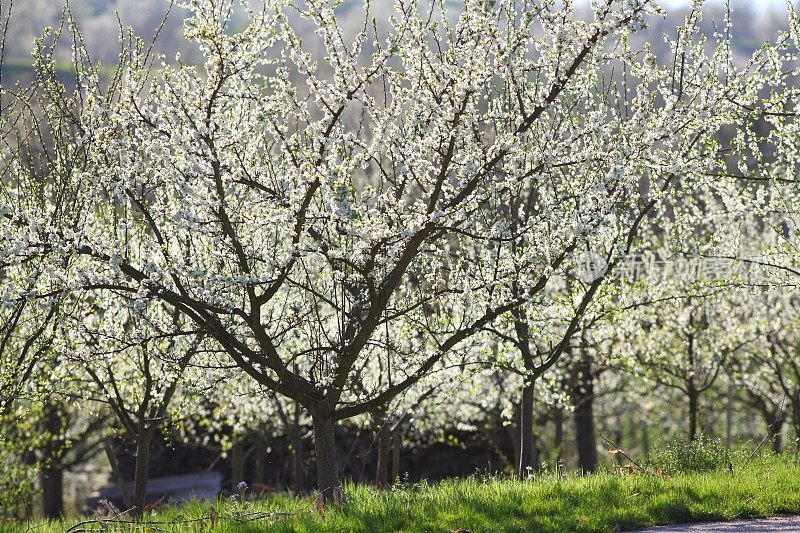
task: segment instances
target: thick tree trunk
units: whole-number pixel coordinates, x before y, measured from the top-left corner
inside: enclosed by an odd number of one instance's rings
[[[696,440],[697,436],[697,423],[699,404],[699,393],[693,389],[690,388],[688,393],[689,421],[689,440],[692,441]]]
[[[154,430],[153,428],[140,429],[137,437],[133,503],[135,516],[142,516],[146,503],[147,487],[149,474],[150,452],[150,447]]]
[[[254,453],[254,469],[252,477],[252,481],[253,485],[264,485],[265,476],[266,442],[265,438],[260,435],[255,438]]]
[[[246,447],[245,440],[242,438],[234,443],[231,449],[231,488],[236,487],[236,485],[244,480],[245,465]]]
[[[42,468],[41,475],[41,481],[43,512],[44,517],[50,519],[59,519],[63,514],[63,468],[57,459],[51,459],[48,465]]]
[[[390,455],[391,433],[385,410],[381,410],[373,415],[376,426],[377,436],[377,455],[376,486],[379,488],[386,488],[388,484]]]
[[[786,413],[778,409],[777,409],[774,411],[765,411],[763,414],[768,425],[768,438],[771,442],[773,452],[777,454],[781,453],[783,447],[782,442],[782,432],[784,424],[786,420]]]
[[[48,404],[46,408],[45,430],[52,438],[52,444],[45,447],[45,464],[40,471],[40,479],[42,494],[43,514],[45,518],[57,519],[63,515],[63,466],[58,458],[64,421],[59,413],[58,405]]]
[[[597,465],[597,447],[594,420],[594,382],[590,357],[584,357],[581,362],[577,374],[576,382],[572,392],[572,398],[574,409],[575,436],[578,455],[578,465],[582,472],[587,473],[595,472]]]
[[[334,492],[339,486],[339,482],[335,438],[335,426],[336,422],[332,417],[313,413],[312,418],[317,467],[318,487],[323,499],[327,501],[332,498]]]
[[[295,424],[290,430],[289,437],[291,448],[291,477],[292,489],[295,494],[302,492],[305,488],[304,451],[301,429],[299,425]]]
[[[597,467],[597,447],[594,422],[593,403],[593,399],[587,398],[580,406],[576,406],[575,411],[575,419],[576,443],[578,454],[578,463],[582,472],[586,473],[590,473],[595,471]]]
[[[520,460],[518,470],[518,477],[524,480],[528,473],[528,467],[535,469],[537,468],[536,459],[535,443],[533,433],[533,420],[534,392],[533,383],[529,383],[524,386],[520,408]]]
[[[792,406],[792,423],[794,427],[796,441],[795,445],[800,452],[800,390],[796,390],[790,399]]]

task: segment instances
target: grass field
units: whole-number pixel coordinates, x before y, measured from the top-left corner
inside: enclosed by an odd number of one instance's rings
[[[417,484],[381,491],[361,486],[346,486],[346,503],[340,508],[329,506],[319,513],[312,498],[294,499],[280,495],[241,503],[234,500],[196,501],[177,507],[163,508],[147,515],[143,522],[134,527],[125,516],[107,521],[80,524],[78,518],[62,522],[30,522],[23,524],[0,524],[0,530],[11,533],[33,531],[41,533],[71,531],[200,531],[241,532],[265,531],[288,532],[445,532],[449,531],[490,532],[534,531],[547,532],[610,532],[661,524],[741,518],[800,513],[800,467],[792,456],[756,460],[743,470],[688,474],[669,477],[652,474],[621,475],[601,474],[583,477],[564,477],[544,476],[525,482],[497,479],[476,479],[447,481],[435,484]]]

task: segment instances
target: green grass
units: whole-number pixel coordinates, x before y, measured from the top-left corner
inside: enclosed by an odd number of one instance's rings
[[[211,529],[210,513],[213,507],[218,517],[213,531],[228,532],[274,531],[279,532],[440,532],[453,531],[462,528],[471,532],[513,532],[517,531],[564,532],[609,532],[662,524],[800,513],[800,467],[792,457],[757,459],[743,471],[688,474],[671,477],[645,474],[621,476],[612,474],[559,478],[548,476],[525,482],[496,479],[451,480],[435,484],[422,483],[383,492],[367,487],[350,485],[345,488],[346,502],[342,508],[326,507],[323,516],[317,511],[311,498],[295,499],[279,496],[241,503],[226,501],[194,501],[179,507],[171,507],[149,514],[137,531],[198,531]],[[79,522],[77,518],[62,523],[36,521],[18,525],[0,524],[0,531],[16,532],[31,531],[45,533],[65,531]],[[129,529],[129,525],[110,523],[105,524],[106,531]],[[101,526],[96,523],[79,526],[83,530],[100,530]]]

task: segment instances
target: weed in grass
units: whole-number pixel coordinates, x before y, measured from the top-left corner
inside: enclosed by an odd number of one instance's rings
[[[707,472],[729,468],[733,459],[732,455],[723,445],[720,439],[711,438],[701,434],[694,440],[689,440],[683,437],[676,438],[666,443],[657,443],[653,450],[647,464],[651,469],[671,475],[695,472]]]

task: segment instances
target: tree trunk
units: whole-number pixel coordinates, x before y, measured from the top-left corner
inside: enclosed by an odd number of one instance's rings
[[[58,459],[53,458],[42,468],[40,481],[42,491],[43,517],[50,519],[57,519],[63,516],[63,469]]]
[[[246,446],[244,437],[233,444],[231,451],[231,487],[233,488],[237,486],[240,482],[244,481],[245,464]]]
[[[636,450],[639,445],[638,422],[632,415],[628,419],[629,432],[628,448],[632,454]]]
[[[689,409],[689,441],[695,441],[697,437],[697,423],[699,394],[695,390],[690,388],[688,393]]]
[[[533,436],[533,418],[534,394],[533,383],[524,385],[520,410],[520,459],[518,471],[518,477],[524,480],[528,472],[528,467],[535,469],[537,467],[536,462],[535,444]]]
[[[511,466],[515,465],[518,467],[521,459],[520,454],[520,433],[517,426],[510,423],[507,427],[508,434],[511,440],[512,444],[512,449]],[[514,419],[518,419],[518,416],[514,416]]]
[[[729,451],[732,445],[733,425],[733,384],[729,382],[727,387],[726,398],[725,434],[725,449]]]
[[[800,452],[800,390],[796,390],[792,396],[790,400],[792,405],[792,422],[794,427],[795,433],[795,446],[797,451]]]
[[[304,465],[303,461],[304,455],[304,450],[301,429],[297,423],[290,429],[289,438],[291,446],[291,477],[292,489],[295,494],[302,492],[305,488],[304,477]]]
[[[773,411],[765,410],[763,415],[768,425],[768,438],[771,442],[771,445],[774,453],[779,454],[782,450],[782,431],[786,418],[786,413],[778,409]]]
[[[61,416],[57,405],[47,404],[46,409],[45,431],[51,436],[51,441],[44,449],[45,454],[43,467],[40,472],[40,481],[42,493],[43,514],[45,518],[55,519],[60,518],[63,514],[63,467],[59,459],[64,421]]]
[[[129,485],[125,481],[120,470],[113,447],[110,440],[106,440],[104,444],[104,450],[112,471],[112,474],[120,490],[126,510],[132,508],[133,504],[129,492]]]
[[[150,447],[151,442],[154,431],[154,428],[144,428],[139,430],[137,438],[136,449],[135,474],[133,503],[135,516],[139,517],[143,515],[146,503],[147,488],[149,473]]]
[[[572,393],[572,399],[574,410],[575,437],[578,456],[578,465],[582,472],[587,473],[595,472],[597,465],[597,447],[594,420],[594,381],[592,371],[591,358],[584,356],[577,373],[577,378]]]
[[[255,438],[254,455],[254,469],[252,477],[252,481],[253,485],[264,485],[265,475],[266,440],[263,436],[259,435]]]
[[[392,435],[392,482],[395,482],[400,479],[401,475],[400,468],[400,458],[402,443],[402,427],[399,425],[394,428]]]
[[[507,431],[512,443],[512,450],[513,456],[511,459],[511,465],[518,468],[521,460],[520,447],[520,432],[519,424],[507,424]],[[515,403],[511,415],[511,420],[519,420],[521,415],[520,403]]]
[[[578,461],[580,469],[585,473],[591,473],[595,471],[597,467],[597,448],[593,412],[593,399],[586,399],[580,407],[575,407],[575,419],[576,443],[578,454]]]
[[[564,413],[562,408],[556,407],[553,414],[554,432],[554,446],[556,453],[556,470],[558,471],[563,458],[564,425]]]
[[[376,487],[385,489],[388,485],[389,466],[390,458],[390,448],[391,434],[389,425],[386,414],[386,409],[377,412],[373,415],[376,427],[378,443],[377,450],[378,457],[376,475]]]
[[[312,414],[312,418],[317,468],[318,487],[323,499],[327,501],[333,497],[334,490],[339,487],[339,483],[335,439],[335,426],[336,422],[332,417],[318,414]]]

